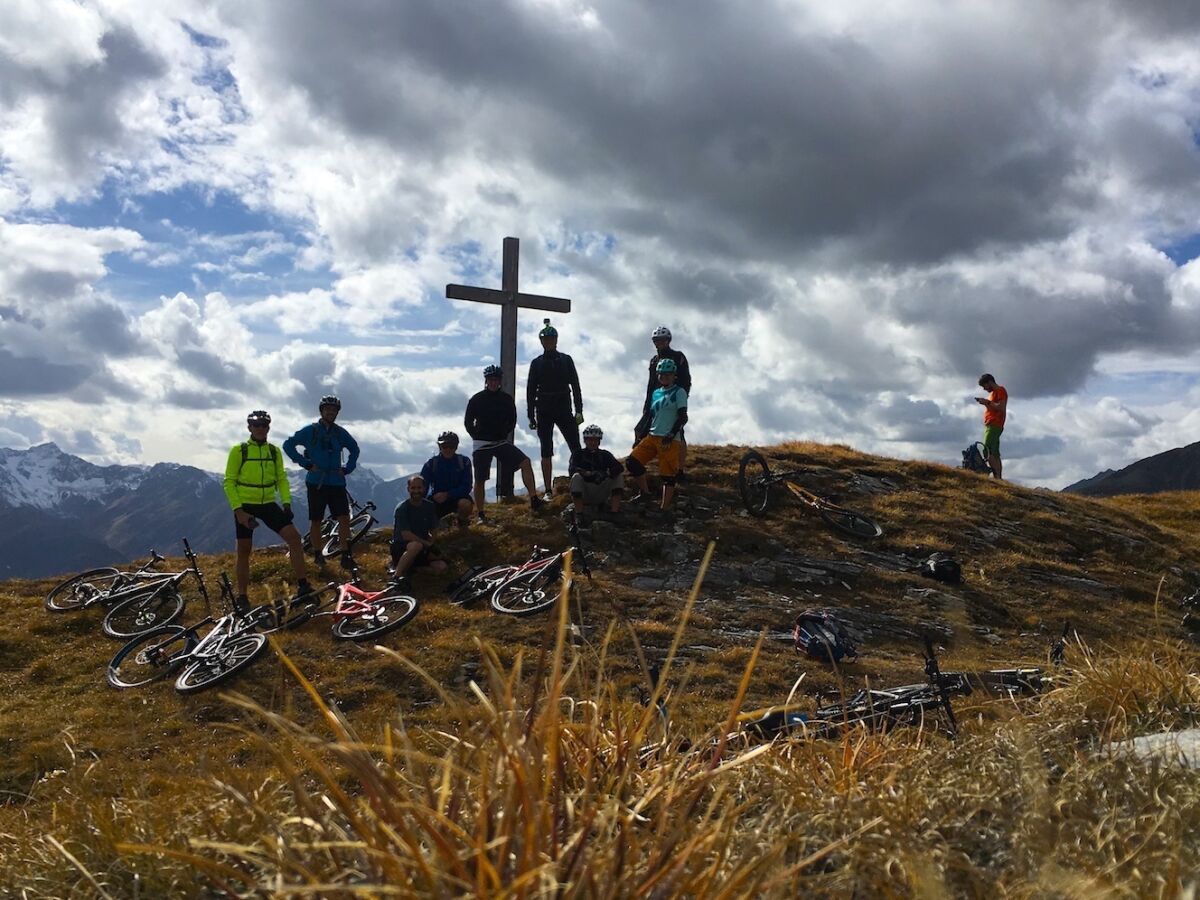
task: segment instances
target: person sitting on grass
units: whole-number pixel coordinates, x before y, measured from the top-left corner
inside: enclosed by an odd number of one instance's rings
[[[438,455],[432,457],[424,464],[421,473],[428,487],[428,496],[435,504],[439,520],[455,512],[459,527],[467,527],[474,506],[472,495],[473,484],[471,460],[457,452],[460,442],[457,433],[445,431],[437,437]]]
[[[436,505],[426,497],[427,488],[425,480],[419,475],[413,475],[407,482],[408,498],[396,506],[394,517],[394,530],[390,547],[391,563],[388,571],[396,584],[407,587],[411,584],[411,572],[415,567],[428,567],[437,573],[445,571],[446,565],[435,546],[434,534],[440,524]]]
[[[675,488],[676,474],[679,469],[680,447],[676,437],[687,421],[687,394],[676,382],[677,365],[673,359],[663,358],[657,365],[660,387],[654,392],[650,411],[651,415],[649,433],[639,441],[626,461],[626,469],[634,478],[641,492],[633,499],[646,499],[649,494],[646,464],[657,457],[659,462],[659,472],[663,482],[661,508],[664,512],[670,507]]]
[[[584,447],[571,455],[568,471],[570,475],[570,491],[575,503],[576,509],[581,511],[586,507],[597,506],[606,507],[611,514],[618,514],[624,486],[623,467],[609,451],[599,448],[604,433],[599,426],[592,424],[582,431]]]

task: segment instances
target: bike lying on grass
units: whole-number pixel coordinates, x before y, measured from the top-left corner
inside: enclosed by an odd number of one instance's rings
[[[45,600],[45,608],[52,612],[80,610],[96,605],[110,606],[102,625],[105,634],[116,639],[129,639],[157,627],[169,624],[182,616],[187,602],[181,591],[181,583],[190,576],[195,578],[200,593],[207,605],[208,595],[196,558],[186,538],[182,540],[189,566],[178,573],[156,572],[155,567],[165,559],[152,549],[151,558],[134,572],[123,572],[114,568],[98,568],[81,573],[61,583],[51,590]]]
[[[551,607],[559,596],[565,575],[564,564],[565,551],[555,552],[535,546],[528,560],[518,565],[503,565],[486,568],[471,574],[451,591],[451,602],[465,606],[487,597],[491,598],[491,606],[496,612],[519,616],[529,615]],[[572,516],[567,527],[574,553],[573,562],[575,567],[591,580],[591,573],[586,553],[583,548],[577,519]]]
[[[110,684],[120,689],[139,687],[178,673],[174,688],[181,693],[193,693],[216,685],[250,665],[264,650],[267,638],[258,628],[275,620],[274,610],[266,605],[243,611],[237,608],[228,575],[221,573],[221,598],[229,612],[218,618],[210,616],[186,628],[176,625],[158,627],[131,640],[116,654],[108,666],[107,677]]]
[[[348,546],[352,549],[356,543],[370,531],[378,521],[372,514],[377,508],[373,500],[361,505],[348,495],[351,514],[349,525],[349,537]],[[336,517],[328,516],[322,520],[319,541],[322,558],[329,559],[341,553],[340,526]],[[305,532],[302,537],[302,548],[307,552],[313,552],[309,533]]]
[[[749,736],[767,740],[781,736],[836,737],[848,728],[860,727],[873,732],[888,732],[899,725],[923,726],[929,721],[953,737],[957,734],[957,723],[951,702],[953,696],[966,696],[972,693],[972,684],[1009,696],[1038,694],[1046,688],[1047,680],[1041,669],[1036,667],[987,670],[981,673],[941,672],[930,638],[926,637],[924,643],[926,682],[881,689],[861,689],[845,701],[819,706],[811,716],[794,709],[774,708],[743,723],[742,732]],[[1052,646],[1051,657],[1057,666],[1062,661],[1068,624],[1061,638]]]
[[[419,603],[396,582],[389,582],[382,590],[371,592],[362,589],[359,571],[355,569],[350,580],[344,583],[332,583],[293,599],[284,619],[277,623],[280,627],[295,628],[316,617],[328,616],[333,618],[332,632],[336,638],[359,641],[379,636],[394,630],[411,620],[418,613]]]
[[[772,487],[782,484],[807,508],[816,512],[828,525],[841,532],[854,537],[868,539],[879,538],[882,534],[882,528],[866,516],[835,504],[803,487],[795,479],[804,475],[803,470],[772,471],[766,459],[757,450],[750,450],[740,459],[738,474],[738,489],[746,510],[752,515],[759,517],[766,515]]]

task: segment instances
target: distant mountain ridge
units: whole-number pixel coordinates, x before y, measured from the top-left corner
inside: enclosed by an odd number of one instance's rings
[[[1109,469],[1065,487],[1062,491],[1090,496],[1110,496],[1124,494],[1149,494],[1169,491],[1200,490],[1200,441],[1139,460],[1119,470]]]
[[[188,538],[195,551],[209,553],[233,549],[232,519],[222,486],[222,475],[175,463],[99,466],[65,452],[51,442],[24,450],[0,449],[0,578],[36,577],[144,558],[152,546],[165,555],[179,555],[183,536]],[[359,468],[350,478],[350,491],[359,502],[375,501],[381,521],[390,521],[392,508],[406,496],[405,478],[385,480],[369,469]],[[307,510],[302,470],[289,465],[289,480],[298,527],[307,529]]]

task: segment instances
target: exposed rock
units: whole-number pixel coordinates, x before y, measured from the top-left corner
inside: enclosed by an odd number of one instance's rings
[[[851,483],[856,492],[863,494],[883,494],[895,492],[900,489],[900,485],[895,481],[886,477],[880,478],[868,475],[856,473],[851,475]]]
[[[910,587],[906,591],[903,599],[924,603],[931,609],[940,610],[949,606],[961,606],[965,603],[962,597],[932,588],[922,588]]]
[[[1170,763],[1177,763],[1193,769],[1200,769],[1200,727],[1182,731],[1168,732],[1142,736],[1115,744],[1113,748],[1120,748],[1129,750],[1142,759],[1156,759]]]
[[[663,578],[642,575],[638,575],[631,580],[630,586],[636,590],[647,591],[655,591],[662,590],[667,584],[667,579]]]
[[[1052,584],[1104,598],[1112,598],[1116,593],[1115,589],[1095,580],[1082,577],[1064,575],[1044,570],[1030,568],[1026,570],[1027,576],[1032,580],[1039,582]]]

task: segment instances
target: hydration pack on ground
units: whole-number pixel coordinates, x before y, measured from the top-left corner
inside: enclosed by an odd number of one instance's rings
[[[838,662],[847,657],[857,657],[856,644],[850,635],[845,625],[828,612],[809,608],[796,617],[793,634],[795,651],[824,662]]]
[[[919,565],[921,574],[942,582],[956,584],[962,581],[961,565],[948,554],[943,552],[935,552]]]
[[[980,473],[987,473],[991,472],[986,456],[986,449],[981,442],[976,442],[962,452],[962,460],[961,467],[970,471]]]

